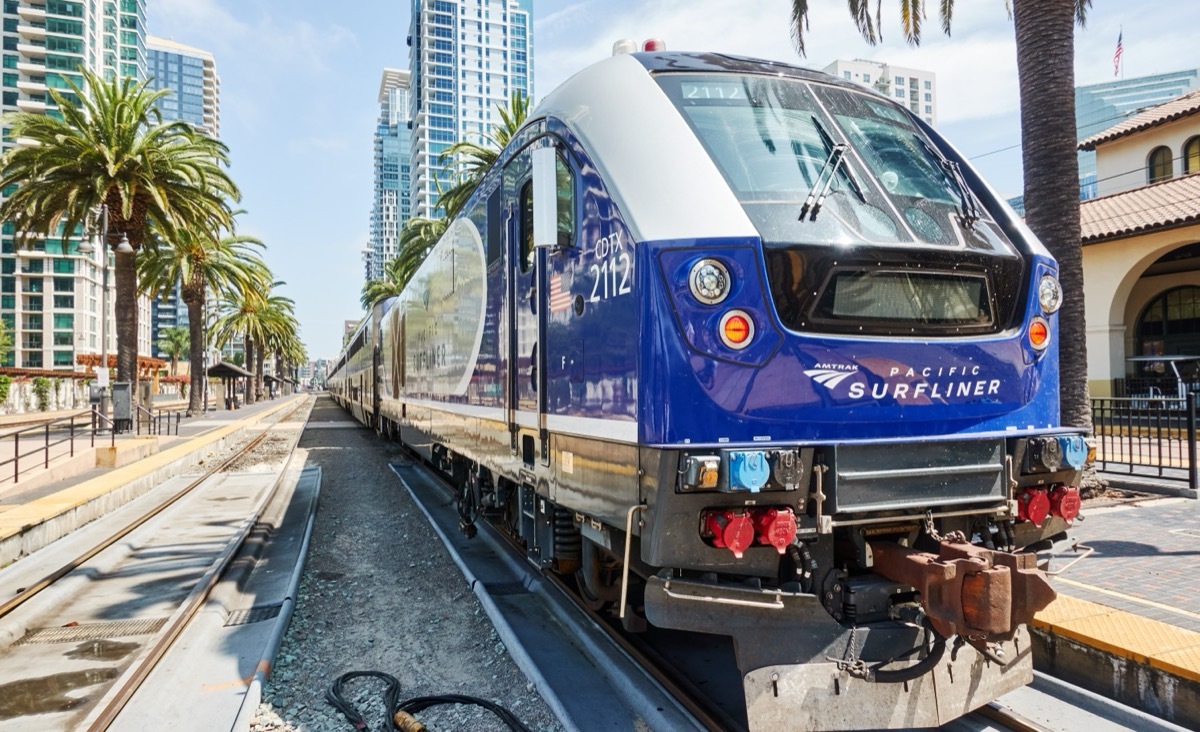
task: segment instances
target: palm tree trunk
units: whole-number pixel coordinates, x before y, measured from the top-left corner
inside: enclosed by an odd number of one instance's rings
[[[248,334],[244,336],[244,363],[248,371],[253,372],[254,346],[253,338]],[[250,405],[254,403],[254,399],[255,391],[253,385],[253,377],[247,379],[245,391],[245,404]]]
[[[136,253],[115,252],[115,311],[117,350],[117,382],[127,382],[131,384],[131,393],[135,403],[137,398],[138,315],[136,280]]]
[[[195,344],[190,349],[189,358],[190,384],[189,403],[186,415],[190,417],[205,411],[206,406],[203,402],[204,394],[204,381],[207,377],[204,367],[205,348],[196,346],[203,346],[203,330],[204,326],[202,309],[204,298],[202,293],[200,299],[194,300],[185,298],[184,302],[188,310],[190,343]]]
[[[256,400],[261,402],[264,398],[264,387],[263,389],[264,375],[265,345],[259,347],[256,355],[255,370],[255,378]]]
[[[1073,36],[1075,21],[1075,0],[1016,0],[1013,4],[1019,79],[1024,171],[1024,196],[1027,223],[1058,262],[1060,281],[1066,296],[1058,315],[1059,393],[1062,424],[1091,430],[1091,416],[1087,379],[1087,359],[1077,158],[1076,149]]]

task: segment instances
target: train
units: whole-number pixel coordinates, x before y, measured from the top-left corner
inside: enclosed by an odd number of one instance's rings
[[[355,417],[442,472],[455,491],[464,533],[484,519],[508,532],[537,567],[573,578],[585,602],[635,631],[651,626],[732,637],[750,729],[847,729],[939,726],[1033,680],[1029,621],[1056,596],[1036,552],[1060,542],[1082,508],[1078,483],[1094,451],[1085,432],[1059,424],[1058,310],[1064,298],[1056,262],[1022,221],[948,142],[900,103],[849,81],[783,63],[721,54],[659,51],[613,55],[577,73],[538,103],[400,295],[377,302],[354,331],[327,382],[331,395]]]

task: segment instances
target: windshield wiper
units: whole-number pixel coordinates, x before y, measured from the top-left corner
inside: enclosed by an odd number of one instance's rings
[[[818,132],[827,151],[828,156],[813,185],[801,209],[799,220],[804,220],[807,215],[810,220],[814,220],[828,194],[849,149],[849,144],[834,141],[817,118],[812,116],[813,125]],[[866,197],[850,169],[846,167],[844,174],[858,198],[865,203]]]
[[[966,182],[958,163],[948,159],[938,150],[921,137],[914,134],[914,137],[937,162],[954,186],[961,202],[961,213],[960,218],[964,228],[971,229],[981,217],[980,210]]]

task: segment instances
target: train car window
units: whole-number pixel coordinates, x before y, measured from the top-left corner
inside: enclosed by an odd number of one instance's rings
[[[498,186],[490,196],[487,203],[486,259],[489,265],[499,260],[502,254],[503,230],[502,203],[501,190]]]
[[[575,215],[574,174],[568,163],[559,155],[556,160],[557,220],[557,236],[559,248],[568,248],[574,245],[574,223]]]
[[[520,251],[519,256],[521,273],[527,273],[532,269],[536,252],[534,245],[533,224],[534,220],[533,213],[533,190],[532,179],[523,184],[520,195],[520,224],[521,230],[519,234]]]

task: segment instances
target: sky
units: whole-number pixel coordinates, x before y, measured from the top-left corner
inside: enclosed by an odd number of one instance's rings
[[[372,199],[373,135],[379,112],[377,96],[384,67],[407,68],[410,0],[335,2],[327,0],[147,0],[148,33],[213,52],[221,80],[221,139],[231,148],[231,175],[243,192],[239,233],[257,236],[267,244],[267,262],[284,285],[279,291],[293,299],[310,358],[334,358],[340,349],[344,322],[363,316],[358,299],[363,281],[362,250],[367,246]],[[820,69],[836,59],[864,58],[937,73],[938,128],[1004,196],[1019,195],[1022,186],[1018,90],[1013,26],[1002,0],[959,1],[956,5],[950,38],[942,34],[933,2],[919,48],[906,45],[899,28],[899,3],[883,0],[883,42],[873,47],[861,40],[842,1],[811,2],[806,59],[797,55],[790,35],[790,0],[534,0],[534,103],[576,72],[610,55],[614,40],[660,38],[674,51],[712,51],[756,57]],[[1076,29],[1075,81],[1078,86],[1114,80],[1113,58],[1119,33],[1123,38],[1122,75],[1128,78],[1200,67],[1200,48],[1190,22],[1194,0],[1166,0],[1144,3],[1093,0],[1086,28]]]

